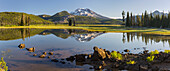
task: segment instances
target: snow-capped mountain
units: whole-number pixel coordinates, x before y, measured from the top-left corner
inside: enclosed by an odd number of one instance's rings
[[[152,13],[153,17],[155,15],[159,15],[160,16],[164,14],[166,16],[168,16],[168,13],[161,12],[157,10]]]
[[[110,19],[110,18],[102,16],[103,15],[98,14],[91,10],[87,8],[79,8],[77,9],[73,12],[72,12],[69,14],[81,16],[86,16],[98,18],[103,19]]]
[[[102,35],[103,34],[105,33],[89,33],[85,34],[76,34],[71,36],[77,40],[77,41],[82,42],[87,42],[97,37],[98,36]]]

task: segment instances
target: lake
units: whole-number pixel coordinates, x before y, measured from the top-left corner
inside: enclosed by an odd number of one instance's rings
[[[80,65],[74,62],[66,62],[65,64],[53,62],[52,63],[51,59],[58,59],[62,61],[67,61],[63,59],[76,54],[89,54],[93,53],[93,47],[95,46],[111,51],[117,51],[122,52],[126,49],[130,49],[130,53],[136,53],[134,54],[142,53],[143,50],[147,50],[151,51],[156,50],[162,51],[166,50],[170,50],[170,36],[155,35],[151,34],[139,33],[119,33],[99,32],[97,31],[95,32],[83,30],[69,29],[31,29],[27,28],[29,29],[0,29],[0,48],[1,52],[0,53],[0,57],[4,57],[4,59],[7,63],[8,66],[11,71],[62,71],[60,70],[67,71],[81,71],[89,71],[89,69],[90,65]],[[38,56],[42,54],[44,52],[49,52],[51,51],[56,53],[49,58],[39,58]],[[35,47],[35,52],[30,52],[25,49],[21,49],[17,46],[22,43],[25,44],[26,48],[30,48]],[[37,56],[33,56],[33,54],[38,54]],[[91,70],[93,71],[93,69],[90,69]]]

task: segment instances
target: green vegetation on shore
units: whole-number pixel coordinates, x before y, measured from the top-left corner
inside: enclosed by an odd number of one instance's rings
[[[24,26],[28,24],[30,25],[41,24],[45,24],[43,25],[48,24],[52,24],[52,22],[45,20],[37,16],[30,14],[15,12],[1,12],[0,15],[0,26]]]
[[[141,32],[147,34],[151,34],[166,35],[170,35],[170,30],[166,29],[150,28],[133,28],[127,27],[120,25],[100,25],[102,24],[98,25],[93,25],[79,24],[76,26],[69,26],[66,24],[49,25],[45,25],[41,24],[43,25],[38,25],[22,26],[14,26],[10,27],[0,26],[0,28],[30,28],[45,29],[79,29],[91,31],[107,32]]]
[[[126,24],[127,27],[149,27],[164,28],[170,28],[170,11],[167,16],[166,14],[165,16],[164,11],[162,15],[157,14],[153,14],[152,11],[149,15],[146,10],[144,14],[142,12],[142,16],[136,15],[138,16],[133,16],[131,12],[131,16],[128,11],[127,13]],[[124,12],[125,11],[121,12],[124,13]],[[124,16],[123,13],[122,15]]]
[[[7,66],[5,61],[4,61],[3,57],[1,57],[0,64],[0,71],[8,71],[8,66]]]

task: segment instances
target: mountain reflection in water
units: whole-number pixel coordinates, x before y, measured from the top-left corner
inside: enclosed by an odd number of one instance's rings
[[[69,29],[36,29],[22,28],[20,29],[0,29],[0,36],[1,34],[0,39],[1,41],[12,40],[20,39],[22,38],[24,40],[29,37],[30,38],[31,36],[40,35],[47,35],[52,34],[63,39],[67,39],[69,37],[76,38],[74,39],[80,42],[87,42],[101,35],[105,34],[105,32],[93,32],[85,30]],[[170,45],[170,36],[155,35],[151,34],[139,33],[123,33],[122,42],[124,43],[129,42],[127,43],[132,42],[136,40],[139,40],[139,38],[142,38],[142,42],[145,42],[146,46],[150,41],[151,45],[152,43],[156,43],[163,42],[163,43],[168,42]]]

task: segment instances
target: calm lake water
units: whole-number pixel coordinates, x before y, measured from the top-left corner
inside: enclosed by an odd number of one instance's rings
[[[155,35],[140,33],[113,33],[97,32],[93,32],[82,30],[77,30],[71,29],[73,30],[67,29],[33,29],[0,29],[0,57],[4,57],[4,59],[9,67],[10,70],[15,71],[62,71],[60,70],[67,71],[73,71],[78,70],[76,71],[85,70],[85,71],[89,70],[90,65],[84,65],[82,66],[78,65],[77,66],[75,62],[66,62],[66,64],[51,62],[52,61],[50,60],[55,58],[61,60],[62,58],[66,58],[72,55],[85,53],[89,54],[93,52],[93,47],[95,46],[111,51],[116,51],[123,52],[123,50],[128,49],[133,53],[140,53],[144,50],[146,49],[150,51],[156,50],[163,51],[166,49],[170,50],[170,36],[165,36]],[[55,52],[55,55],[51,56],[51,59],[45,58],[40,58],[37,56],[34,57],[33,54],[42,54],[42,52],[49,52],[51,51]],[[25,49],[21,49],[17,46],[22,43],[26,44],[26,48],[36,47],[35,48],[35,52],[30,52]]]

